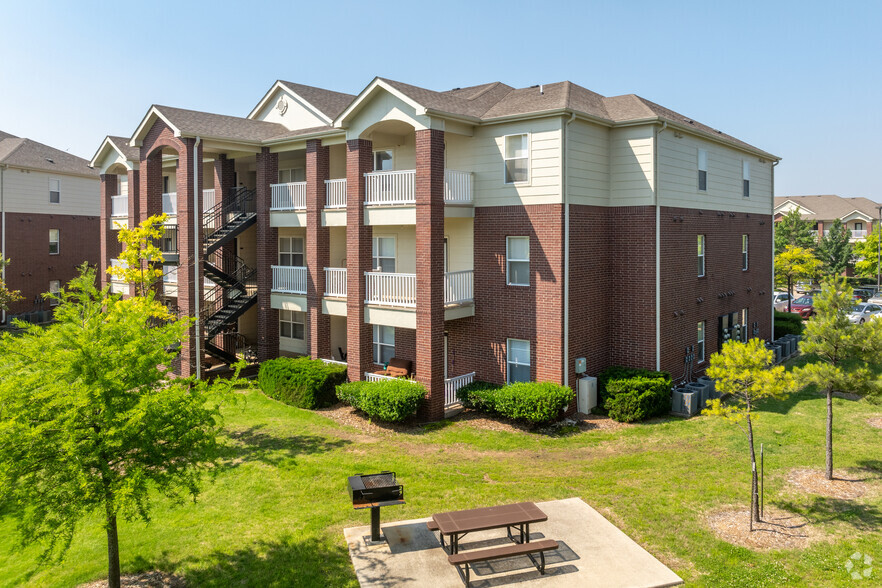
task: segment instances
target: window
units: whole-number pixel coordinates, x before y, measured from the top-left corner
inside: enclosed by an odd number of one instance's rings
[[[165,193],[170,193],[169,191],[169,187],[170,183],[169,176],[163,176],[163,180],[162,181],[163,187],[162,191],[165,195]]]
[[[52,255],[59,254],[60,250],[60,229],[49,229],[49,254]]]
[[[178,273],[178,266],[174,265],[163,265],[163,282],[166,283],[176,284],[178,280],[177,271]]]
[[[707,151],[703,149],[698,149],[698,191],[707,191]]]
[[[745,271],[748,269],[748,235],[742,235],[742,270]]]
[[[507,282],[509,285],[530,286],[529,252],[530,246],[529,237],[507,237]]]
[[[746,343],[749,337],[748,328],[748,308],[743,308],[740,314],[740,335],[741,341]]]
[[[395,328],[390,326],[380,325],[373,325],[373,349],[374,363],[382,365],[387,363],[395,356]]]
[[[373,237],[372,248],[372,268],[379,271],[387,273],[396,273],[396,242],[395,237]]]
[[[750,195],[750,185],[749,187],[750,179],[750,165],[749,161],[743,161],[743,197],[747,199]]]
[[[527,182],[529,178],[529,136],[526,134],[510,135],[504,137],[504,170],[505,184],[514,183]]]
[[[697,235],[697,247],[698,273],[698,277],[703,277],[705,274],[705,235]]]
[[[394,169],[394,152],[391,150],[379,150],[374,152],[374,171],[390,171]]]
[[[695,359],[696,363],[702,363],[705,359],[705,321],[701,321],[697,323],[697,342],[695,350]]]
[[[530,382],[530,342],[525,340],[507,339],[507,383],[520,382]]]
[[[51,280],[49,283],[49,294],[57,295],[60,291],[60,280]],[[59,302],[54,298],[50,298],[49,301],[50,306],[57,306]]]
[[[304,239],[301,237],[279,237],[279,265],[291,267],[304,267]]]
[[[49,203],[60,203],[60,180],[54,179],[49,179]]]
[[[279,169],[279,183],[288,183],[301,182],[305,181],[305,168],[293,168],[291,169]]]
[[[301,340],[305,340],[305,313],[301,312],[285,310],[279,310],[279,336],[287,338]]]

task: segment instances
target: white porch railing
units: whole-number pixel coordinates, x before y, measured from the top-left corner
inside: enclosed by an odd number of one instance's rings
[[[393,377],[380,374],[376,374],[368,372],[365,372],[365,381],[375,381],[392,380],[397,379]]]
[[[292,182],[294,183],[271,184],[271,210],[298,210],[306,208],[306,182]]]
[[[401,171],[387,171],[366,173],[365,205],[386,205],[415,204],[415,170],[405,170]]]
[[[404,307],[416,307],[416,274],[373,272],[365,272],[366,282],[366,304],[373,304]]]
[[[271,266],[273,279],[272,286],[273,291],[297,294],[306,294],[307,274],[306,267],[298,266]]]
[[[215,189],[203,189],[203,212],[209,210],[215,206],[216,202],[216,194]]]
[[[326,208],[345,208],[347,201],[347,182],[345,178],[343,179],[334,179],[325,181],[326,191]]]
[[[444,200],[446,204],[473,204],[473,174],[470,172],[465,172],[453,170],[445,170]]]
[[[111,197],[111,217],[128,217],[128,195],[115,195]]]
[[[474,297],[473,292],[473,270],[463,270],[465,271],[449,272],[444,274],[444,302],[446,305],[453,304],[460,304],[473,301]]]
[[[324,296],[329,297],[347,297],[347,268],[324,268],[325,276],[325,289]]]
[[[459,402],[456,395],[457,391],[462,387],[473,382],[474,381],[475,371],[467,374],[446,379],[445,382],[445,409]]]
[[[851,230],[851,237],[855,239],[859,239],[866,238],[867,234],[867,230]]]
[[[332,364],[345,366],[349,365],[344,361],[337,361],[337,360],[321,358],[321,362],[322,361],[327,364]]]
[[[177,195],[175,191],[171,193],[162,193],[162,212],[167,215],[173,216],[177,216]]]

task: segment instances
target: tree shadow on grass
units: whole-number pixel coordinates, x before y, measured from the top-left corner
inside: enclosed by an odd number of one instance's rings
[[[250,462],[257,462],[272,466],[295,465],[297,455],[308,455],[332,451],[348,445],[351,441],[314,435],[277,436],[261,431],[264,426],[254,426],[244,430],[226,431],[219,441],[216,453],[220,469],[231,469]]]
[[[860,531],[874,531],[879,529],[882,524],[882,512],[877,506],[860,503],[854,500],[819,496],[813,496],[807,502],[785,501],[776,501],[775,506],[793,512],[801,512],[812,521],[817,523],[840,522]]]

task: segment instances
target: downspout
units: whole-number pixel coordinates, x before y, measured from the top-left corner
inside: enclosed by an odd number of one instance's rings
[[[660,283],[660,269],[661,265],[660,260],[661,241],[660,232],[659,169],[659,149],[658,142],[660,134],[668,127],[666,120],[655,134],[653,153],[654,158],[653,173],[654,192],[656,224],[655,229],[655,309],[655,336],[656,358],[656,371],[661,371],[661,311],[660,306],[661,300]]]
[[[772,256],[772,280],[771,291],[774,297],[775,287],[775,247],[775,234],[776,224],[774,220],[774,208],[775,186],[774,178],[775,168],[781,161],[777,160],[772,163],[771,172],[771,200],[772,212],[773,212],[771,221],[772,227],[772,246],[771,250]],[[771,341],[775,341],[776,339],[774,332],[775,328],[774,314],[775,310],[773,303],[770,310],[771,314]],[[789,290],[787,295],[790,295]]]
[[[567,128],[574,120],[576,116],[574,111],[563,127],[563,154],[561,162],[562,171],[563,201],[565,222],[564,227],[564,244],[563,319],[563,385],[568,387],[569,359],[569,299],[570,267],[570,211],[568,199],[568,188],[566,164],[568,155],[568,139]]]
[[[200,291],[200,259],[199,236],[201,228],[201,215],[198,215],[200,197],[199,178],[202,171],[201,161],[198,157],[198,149],[201,143],[201,136],[197,136],[193,149],[193,166],[194,170],[193,185],[193,201],[194,277],[195,320],[194,327],[195,344],[196,376],[197,380],[201,380],[201,339],[200,316],[201,299],[199,295]]]

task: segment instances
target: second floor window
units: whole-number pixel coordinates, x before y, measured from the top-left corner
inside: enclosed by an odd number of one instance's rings
[[[742,235],[742,270],[746,271],[748,268],[748,235]]]
[[[509,135],[504,137],[504,180],[506,184],[526,182],[529,180],[529,137],[526,133],[517,135]]]
[[[304,260],[304,239],[301,237],[279,237],[279,265],[290,267],[302,267],[305,265]]]
[[[395,237],[374,237],[372,245],[372,266],[374,270],[378,270],[385,273],[396,273],[396,248]]]
[[[49,229],[49,254],[52,255],[59,254],[60,250],[60,229]]]
[[[747,161],[743,161],[743,197],[747,199],[750,195],[750,163]]]
[[[507,262],[507,285],[530,286],[530,271],[529,258],[530,242],[529,237],[507,237],[507,250],[506,254]]]
[[[394,170],[394,154],[392,150],[378,150],[374,152],[374,171],[390,171]]]
[[[60,203],[60,180],[56,179],[49,179],[49,203]]]
[[[707,151],[703,149],[698,149],[698,191],[707,191]]]
[[[697,263],[698,277],[701,277],[705,275],[705,235],[697,235]]]
[[[279,169],[279,183],[283,184],[286,183],[302,182],[306,180],[305,175],[305,168],[293,168],[291,169]]]

